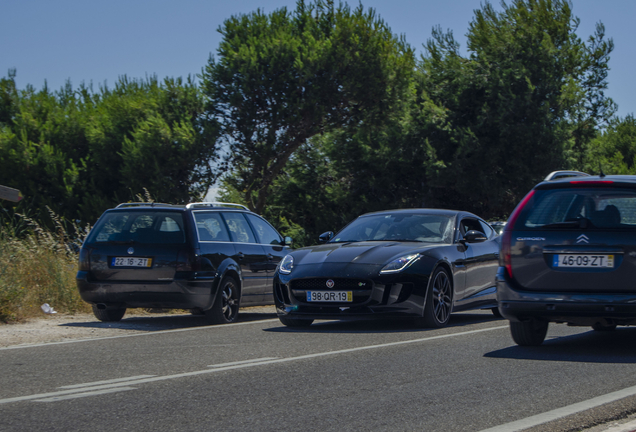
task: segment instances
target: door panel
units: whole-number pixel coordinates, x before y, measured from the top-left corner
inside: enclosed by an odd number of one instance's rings
[[[241,267],[243,279],[242,300],[242,305],[254,304],[258,304],[263,302],[268,283],[267,269],[269,265],[269,261],[266,253],[262,245],[258,244],[256,237],[243,213],[239,212],[223,212],[222,214],[228,227],[230,234],[235,246],[236,255],[233,257]]]

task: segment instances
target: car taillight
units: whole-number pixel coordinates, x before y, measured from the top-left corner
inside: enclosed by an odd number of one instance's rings
[[[514,210],[506,223],[502,237],[500,260],[500,265],[505,267],[508,277],[512,278],[511,254],[512,232],[515,224],[521,212],[533,196],[536,191],[532,190],[521,201]]]
[[[92,250],[92,249],[84,247],[80,248],[78,267],[79,271],[90,271],[90,257]]]
[[[176,271],[196,271],[200,270],[200,261],[199,257],[198,250],[185,249],[178,252],[177,260]]]
[[[570,184],[582,185],[603,184],[610,185],[608,184],[613,184],[614,182],[610,180],[587,180],[589,181],[583,180],[578,180],[576,181],[570,181]]]

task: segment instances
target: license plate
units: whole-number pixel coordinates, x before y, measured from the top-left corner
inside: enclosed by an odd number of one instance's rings
[[[307,302],[352,302],[352,291],[307,291]]]
[[[614,255],[584,255],[578,254],[574,255],[570,254],[555,254],[553,260],[553,267],[584,268],[614,268]]]
[[[151,267],[152,263],[152,258],[125,257],[113,257],[111,261],[111,267],[138,267],[147,268]]]

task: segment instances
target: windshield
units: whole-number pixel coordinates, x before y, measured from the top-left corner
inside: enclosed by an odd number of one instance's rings
[[[331,242],[386,241],[414,241],[436,243],[451,243],[453,226],[451,217],[442,215],[406,213],[399,213],[362,216],[355,220],[338,233]]]
[[[91,231],[88,242],[107,243],[148,243],[152,244],[163,243],[185,243],[182,214],[178,212],[115,211],[107,213],[101,217],[96,225]]]
[[[567,228],[578,229],[591,228],[611,229],[616,228],[625,229],[636,228],[636,193],[630,189],[605,188],[574,188],[538,191],[534,197],[532,206],[520,219],[517,226],[523,226],[530,229],[556,228],[560,229]]]

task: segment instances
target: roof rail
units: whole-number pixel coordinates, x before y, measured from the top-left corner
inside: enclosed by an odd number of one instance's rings
[[[182,206],[164,203],[148,202],[134,202],[132,203],[123,203],[119,204],[116,208],[129,207],[141,207],[148,206],[153,207],[157,206],[166,207],[184,207]]]
[[[561,171],[555,171],[549,174],[544,180],[545,181],[549,181],[556,180],[564,178],[573,177],[580,177],[589,176],[591,175],[583,172],[575,171],[569,171],[563,170]]]
[[[246,210],[250,211],[246,206],[239,204],[232,203],[216,202],[199,202],[197,203],[190,203],[186,205],[187,209],[198,207],[216,207],[237,208]]]

